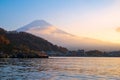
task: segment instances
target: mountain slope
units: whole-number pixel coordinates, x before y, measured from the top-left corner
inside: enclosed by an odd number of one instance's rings
[[[112,43],[99,40],[85,37],[80,37],[73,35],[70,34],[59,29],[55,26],[54,26],[43,20],[36,20],[38,21],[34,21],[27,25],[26,25],[16,31],[22,31],[30,33],[43,38],[49,41],[54,44],[61,45],[59,46],[67,47],[69,49],[84,49],[88,50],[92,49],[105,50],[119,50],[120,45]]]
[[[9,43],[12,51],[10,52],[14,51],[18,51],[16,52],[20,51],[21,53],[22,49],[24,51],[30,51],[30,52],[27,53],[35,52],[40,52],[45,51],[43,52],[53,51],[57,52],[66,53],[67,49],[62,47],[58,47],[57,45],[54,45],[46,40],[43,39],[39,37],[33,35],[29,33],[23,32],[9,31],[5,31],[4,29],[0,28],[0,47],[1,45],[0,50],[0,54],[2,50],[3,51],[4,51],[9,53],[8,46]],[[2,47],[5,46],[6,46],[6,48]],[[4,50],[1,49],[3,48]],[[4,46],[1,46],[2,45]]]

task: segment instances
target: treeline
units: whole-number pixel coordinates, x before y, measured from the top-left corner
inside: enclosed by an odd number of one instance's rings
[[[32,58],[30,57],[48,57],[47,53],[45,52],[49,51],[53,51],[57,52],[66,53],[68,50],[66,48],[60,47],[56,45],[54,45],[47,41],[43,39],[28,33],[24,32],[8,31],[3,30],[5,29],[0,28],[0,57],[19,57],[17,58],[21,57],[19,58],[23,57],[22,58],[28,57]]]
[[[81,50],[77,50],[79,51],[68,51],[66,55],[63,56],[79,57],[120,57],[120,51],[117,51],[105,52],[97,50],[91,50],[87,51]]]

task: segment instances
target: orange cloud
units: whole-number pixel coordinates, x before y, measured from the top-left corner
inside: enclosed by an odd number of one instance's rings
[[[115,30],[118,32],[120,32],[120,27],[119,27]]]

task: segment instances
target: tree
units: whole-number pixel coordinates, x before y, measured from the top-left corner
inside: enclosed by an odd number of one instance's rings
[[[6,45],[10,43],[10,42],[7,38],[2,35],[0,35],[0,44],[3,45],[1,44]]]

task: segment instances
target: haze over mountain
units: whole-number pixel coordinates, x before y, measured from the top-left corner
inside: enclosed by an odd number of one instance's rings
[[[120,44],[110,43],[112,42],[107,42],[95,39],[84,37],[80,36],[76,36],[68,33],[62,30],[58,29],[59,28],[43,20],[36,20],[16,30],[19,32],[21,31],[30,33],[43,38],[53,43],[54,44],[56,44],[60,46],[66,47],[66,48],[74,50],[75,49],[84,49],[86,50],[95,49],[107,51],[112,50],[119,50]]]

